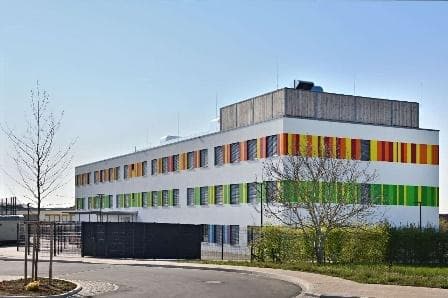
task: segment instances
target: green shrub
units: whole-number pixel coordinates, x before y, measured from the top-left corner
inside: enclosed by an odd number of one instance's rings
[[[382,227],[367,227],[360,229],[351,228],[349,229],[336,229],[329,233],[326,240],[325,251],[326,260],[335,263],[370,263],[383,262],[386,258],[387,253],[388,233],[387,228]],[[308,239],[304,234],[301,229],[293,228],[268,226],[270,227],[264,227],[260,236],[255,242],[253,248],[255,260],[280,263],[291,262],[306,262],[315,261],[315,258],[312,239]]]

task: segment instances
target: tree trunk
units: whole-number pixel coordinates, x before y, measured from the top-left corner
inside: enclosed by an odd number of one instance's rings
[[[318,264],[325,264],[325,237],[321,231],[317,231],[316,233],[315,242],[315,253],[316,259]]]

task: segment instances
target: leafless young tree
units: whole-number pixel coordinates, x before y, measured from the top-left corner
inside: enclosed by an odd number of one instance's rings
[[[300,150],[301,154],[267,159],[264,164],[263,171],[266,188],[265,213],[286,225],[300,228],[305,238],[313,244],[315,257],[318,263],[325,263],[324,247],[328,234],[334,229],[366,224],[373,213],[373,205],[375,198],[371,197],[368,185],[376,179],[376,172],[369,169],[369,164],[357,160],[337,159],[331,151],[321,147],[320,157],[313,157],[304,150]]]
[[[21,187],[25,190],[25,197],[29,199],[37,205],[37,215],[39,220],[41,209],[42,201],[57,193],[60,188],[68,182],[66,172],[70,169],[73,157],[72,152],[76,139],[63,146],[58,146],[56,142],[56,136],[61,126],[63,115],[63,111],[57,115],[53,114],[49,108],[49,96],[46,91],[40,90],[39,83],[37,83],[36,88],[30,92],[30,115],[26,122],[26,130],[22,133],[18,133],[6,123],[0,127],[10,141],[12,149],[10,155],[16,167],[18,176],[16,176],[7,171],[6,174]],[[37,279],[37,267],[38,255],[36,255],[36,261],[33,265],[33,277]],[[36,241],[39,242],[39,234]]]

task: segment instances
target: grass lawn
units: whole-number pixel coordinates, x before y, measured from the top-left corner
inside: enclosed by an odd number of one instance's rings
[[[390,267],[386,265],[380,265],[370,264],[366,265],[338,264],[318,265],[307,263],[298,263],[286,264],[268,263],[241,261],[200,261],[201,263],[233,265],[240,266],[263,267],[289,270],[310,272],[333,276],[364,283],[386,284],[442,288],[448,288],[448,267],[401,265],[394,265]]]

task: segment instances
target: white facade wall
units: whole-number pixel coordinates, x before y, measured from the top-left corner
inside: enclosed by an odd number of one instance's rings
[[[283,132],[316,135],[405,142],[421,144],[438,144],[439,135],[438,131],[430,130],[390,127],[294,118],[282,118],[250,126],[211,134],[126,155],[77,167],[76,174],[91,172],[91,185],[76,186],[75,198],[83,197],[87,207],[87,197],[100,193],[113,196],[114,210],[131,211],[138,211],[137,221],[147,222],[198,224],[218,224],[248,226],[260,224],[259,206],[246,205],[202,206],[187,206],[187,187],[193,187],[261,181],[263,161],[246,161],[214,167],[214,147],[221,145],[282,133]],[[438,165],[427,165],[386,162],[370,162],[370,168],[377,170],[378,178],[374,183],[412,185],[439,186],[439,174]],[[178,188],[180,207],[134,208],[116,209],[116,194],[165,190]],[[201,149],[208,149],[208,167],[151,176],[151,160],[167,156]],[[378,216],[395,225],[419,224],[419,207],[401,206],[378,206]],[[123,165],[142,161],[148,161],[147,176],[123,180]],[[120,166],[120,180],[113,182],[93,184],[93,171]],[[422,225],[438,226],[438,207],[422,207]],[[88,220],[86,215],[82,215],[80,220]]]

